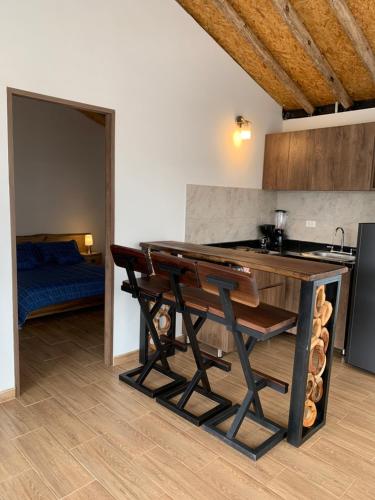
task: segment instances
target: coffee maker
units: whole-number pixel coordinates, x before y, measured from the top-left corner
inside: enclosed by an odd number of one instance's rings
[[[287,211],[279,209],[278,209],[276,210],[275,211],[275,220],[274,239],[273,243],[275,247],[279,249],[283,246],[283,242],[286,237],[285,229],[286,225],[287,217]]]
[[[270,250],[274,243],[274,237],[275,225],[271,224],[264,224],[259,226],[259,228],[262,234],[262,237],[260,241],[261,248],[265,250]]]

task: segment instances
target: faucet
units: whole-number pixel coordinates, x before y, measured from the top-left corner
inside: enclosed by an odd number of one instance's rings
[[[335,236],[336,236],[338,231],[341,231],[341,246],[340,251],[343,252],[344,250],[345,230],[344,232],[344,229],[340,226],[335,229]]]

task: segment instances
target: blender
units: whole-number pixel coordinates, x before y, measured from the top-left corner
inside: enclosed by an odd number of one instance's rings
[[[285,230],[287,218],[287,211],[279,209],[275,210],[275,220],[274,239],[274,243],[275,247],[280,248],[283,246],[283,242],[286,237]]]

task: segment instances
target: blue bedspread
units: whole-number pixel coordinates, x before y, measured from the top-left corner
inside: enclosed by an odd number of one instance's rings
[[[19,326],[22,326],[31,312],[52,305],[83,298],[104,295],[104,267],[98,266],[84,262],[70,265],[59,265],[55,264],[45,265],[34,269],[18,271],[18,316]]]

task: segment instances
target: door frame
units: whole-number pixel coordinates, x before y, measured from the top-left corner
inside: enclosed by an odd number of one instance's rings
[[[105,313],[104,336],[104,361],[107,366],[113,366],[113,324],[114,280],[114,265],[111,257],[110,246],[114,240],[114,206],[115,202],[114,193],[114,166],[115,144],[115,110],[107,108],[45,95],[14,88],[7,87],[8,144],[9,175],[10,211],[11,235],[12,269],[13,320],[14,326],[14,359],[16,396],[20,395],[19,341],[18,322],[17,266],[16,255],[16,218],[15,195],[14,162],[13,111],[13,97],[16,96],[58,104],[79,110],[95,112],[105,116],[105,243],[106,247],[105,268]]]

